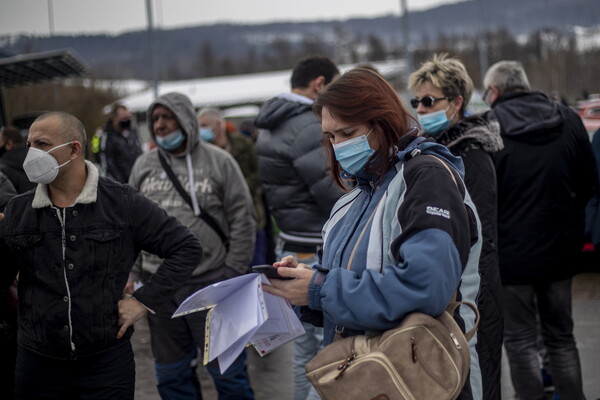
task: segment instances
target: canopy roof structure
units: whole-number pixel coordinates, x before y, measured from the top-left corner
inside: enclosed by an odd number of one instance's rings
[[[0,87],[13,87],[33,83],[39,83],[62,78],[85,75],[88,71],[82,62],[81,62],[72,50],[58,50],[52,51],[19,55],[10,57],[0,58]]]
[[[73,50],[66,49],[34,53],[3,57],[0,58],[0,88],[9,88],[34,83],[40,83],[53,80],[77,76],[83,76],[88,72],[86,67]],[[0,126],[5,124],[4,104],[1,91],[0,94]]]

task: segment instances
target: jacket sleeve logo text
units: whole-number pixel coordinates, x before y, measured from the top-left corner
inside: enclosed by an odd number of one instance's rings
[[[445,218],[450,219],[450,212],[447,210],[438,207],[428,206],[426,208],[426,213],[431,215],[444,217]]]

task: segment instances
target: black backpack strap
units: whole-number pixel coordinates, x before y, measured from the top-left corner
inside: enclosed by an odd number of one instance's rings
[[[188,205],[193,209],[192,199],[189,194],[185,190],[171,168],[164,156],[159,150],[157,153],[162,166],[173,185],[178,192]],[[229,240],[228,238],[211,215],[206,212],[201,210],[199,217],[200,218],[215,231],[222,241],[226,249],[229,250]]]

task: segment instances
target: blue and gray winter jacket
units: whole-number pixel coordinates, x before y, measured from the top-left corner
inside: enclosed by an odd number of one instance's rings
[[[367,332],[374,333],[395,327],[407,313],[420,312],[435,316],[443,313],[455,291],[459,300],[469,301],[475,304],[479,288],[478,264],[481,247],[481,227],[474,206],[462,180],[464,171],[462,160],[450,153],[446,147],[418,137],[397,154],[397,163],[382,177],[357,177],[358,186],[337,202],[323,231],[324,245],[320,265],[315,266],[328,273],[316,272],[309,289],[309,309],[323,311],[326,345],[333,340],[336,328],[343,331],[343,337]],[[470,383],[468,390],[471,394],[460,398],[480,398],[481,384],[474,337],[470,342],[472,361]],[[474,313],[463,305],[455,317],[463,329],[469,330],[474,324]]]

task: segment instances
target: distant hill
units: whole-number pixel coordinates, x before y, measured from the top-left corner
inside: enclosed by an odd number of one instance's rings
[[[286,22],[257,25],[220,24],[159,31],[156,35],[162,77],[173,79],[280,68],[291,62],[285,55],[319,51],[335,58],[337,62],[358,61],[375,58],[377,53],[367,53],[379,44],[388,52],[400,51],[403,41],[400,17],[390,15],[379,18],[297,23]],[[415,48],[425,41],[436,41],[440,36],[473,35],[482,27],[489,30],[505,29],[512,35],[528,34],[542,28],[551,28],[563,31],[572,30],[573,26],[592,26],[600,23],[600,0],[473,0],[446,5],[410,14],[410,45]],[[150,79],[147,31],[136,31],[117,35],[86,35],[45,37],[20,35],[0,37],[0,52],[23,53],[71,47],[82,57],[96,78]]]

